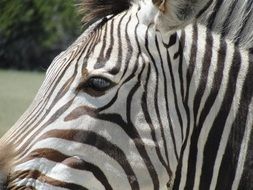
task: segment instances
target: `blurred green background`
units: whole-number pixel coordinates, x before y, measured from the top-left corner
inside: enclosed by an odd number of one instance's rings
[[[25,110],[31,102],[42,82],[44,73],[55,56],[68,47],[81,33],[81,19],[77,12],[76,4],[80,2],[75,0],[2,0],[0,2],[0,136],[12,125]]]
[[[44,77],[44,73],[35,72],[19,71],[12,71],[0,70],[0,79],[1,83],[0,88],[0,136],[10,128],[16,121],[29,105],[34,97],[37,91],[41,84]]]

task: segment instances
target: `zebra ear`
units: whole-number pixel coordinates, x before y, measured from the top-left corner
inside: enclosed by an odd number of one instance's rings
[[[162,32],[166,32],[173,31],[181,29],[190,23],[191,23],[198,17],[209,7],[213,0],[152,0],[154,5],[158,8],[158,15],[157,13],[154,23],[155,21],[156,28]]]

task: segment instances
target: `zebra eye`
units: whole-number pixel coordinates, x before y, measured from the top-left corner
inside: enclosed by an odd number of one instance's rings
[[[105,78],[97,77],[90,77],[92,78],[88,79],[87,83],[87,87],[92,89],[96,91],[105,91],[109,89],[112,85],[112,82],[109,80]]]
[[[79,92],[80,91],[82,91],[92,96],[97,97],[104,95],[106,91],[116,85],[115,84],[115,83],[110,80],[103,77],[97,76],[93,76],[95,77],[90,77],[90,78],[85,80],[79,84],[76,90]]]

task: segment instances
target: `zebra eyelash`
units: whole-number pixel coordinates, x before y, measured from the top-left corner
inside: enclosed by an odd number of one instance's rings
[[[115,86],[115,83],[111,81],[111,80],[104,77],[98,76],[92,76],[79,84],[77,88],[77,91],[82,91],[87,93],[92,96],[96,96],[95,97],[104,95],[106,91]]]
[[[90,77],[92,78],[88,79],[87,83],[88,87],[93,89],[97,91],[105,91],[109,89],[112,85],[112,82],[109,80],[105,78],[101,77]]]

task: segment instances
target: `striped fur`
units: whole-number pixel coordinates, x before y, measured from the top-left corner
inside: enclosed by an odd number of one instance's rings
[[[237,45],[243,48],[252,48],[253,44],[253,27],[252,23],[253,19],[253,0],[214,0],[210,6],[202,16],[200,22],[208,28],[222,35],[222,37],[227,38],[234,42]]]
[[[215,189],[251,190],[253,178],[252,158],[253,136],[252,128],[253,124],[253,90],[252,86],[253,66],[250,51],[239,47],[221,34],[213,32],[200,24],[193,24],[175,33],[162,33],[156,30],[154,21],[158,10],[148,3],[140,2],[132,5],[127,11],[102,18],[85,31],[68,49],[55,58],[47,72],[44,82],[31,106],[10,131],[1,139],[7,142],[12,142],[19,152],[17,161],[9,176],[7,188],[11,190],[29,189],[52,189],[56,190],[71,189],[75,190],[98,189],[150,190]],[[103,90],[97,88],[97,84],[107,84],[111,84]]]
[[[13,165],[16,153],[15,154],[14,147],[12,145],[1,142],[0,149],[0,189],[2,190],[4,189],[7,182],[7,177]]]

